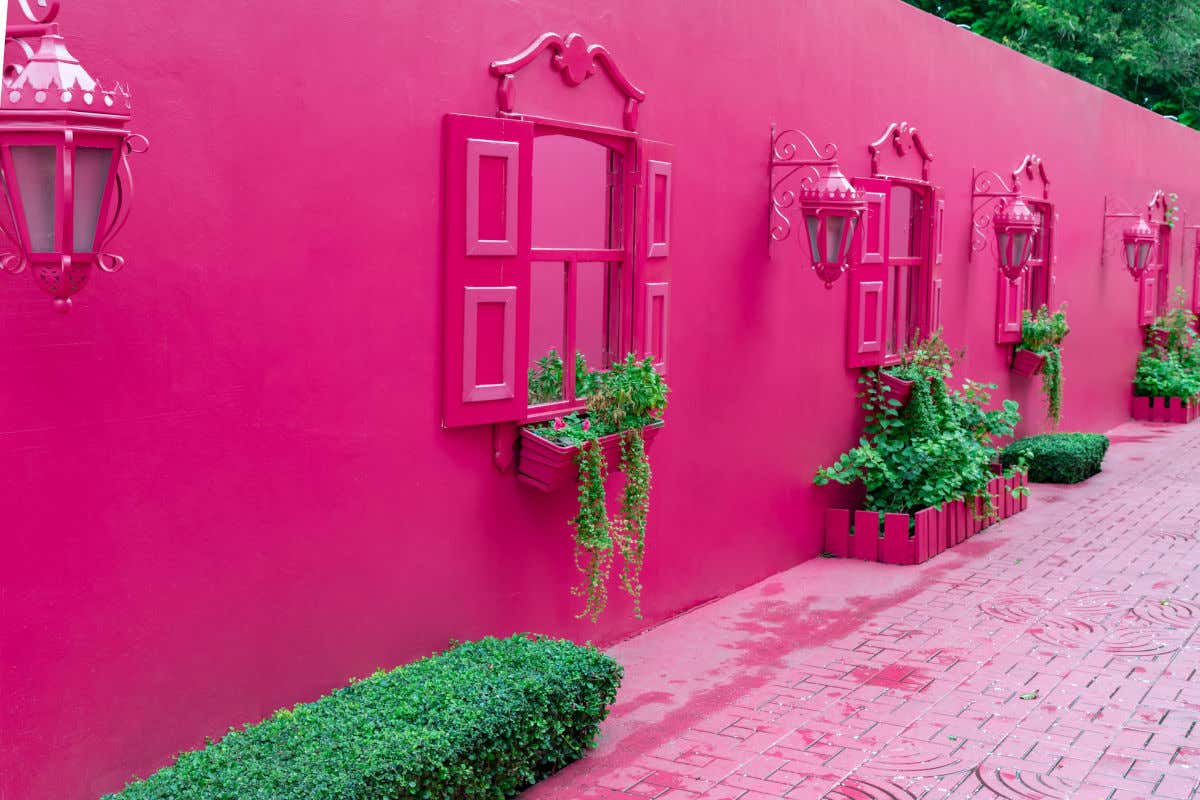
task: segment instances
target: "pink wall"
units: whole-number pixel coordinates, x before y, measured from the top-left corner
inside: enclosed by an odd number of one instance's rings
[[[1037,385],[1005,372],[1007,350],[993,344],[994,271],[985,259],[966,265],[971,166],[1008,171],[1030,150],[1046,158],[1059,211],[1057,296],[1069,301],[1075,331],[1065,347],[1065,428],[1102,430],[1123,420],[1138,338],[1135,285],[1113,260],[1100,271],[1099,240],[1105,192],[1142,204],[1160,184],[1200,211],[1200,136],[897,2],[769,1],[749,4],[604,0],[574,15],[552,0],[505,3],[453,0],[432,13],[413,4],[294,2],[276,19],[247,3],[213,14],[211,4],[110,0],[68,3],[62,19],[73,50],[95,73],[134,81],[137,127],[154,145],[135,162],[138,202],[120,243],[130,263],[123,275],[97,277],[69,316],[57,317],[26,275],[0,281],[1,469],[5,549],[0,564],[0,797],[9,800],[88,800],[226,728],[444,645],[448,639],[530,629],[607,642],[818,554],[820,510],[838,495],[809,486],[812,473],[856,436],[852,375],[843,368],[845,280],[828,293],[801,265],[795,240],[766,253],[767,141],[773,121],[840,144],[847,175],[868,173],[866,146],[893,119],[915,123],[936,155],[931,177],[946,187],[945,323],[949,340],[969,347],[966,375],[996,381],[1040,419]],[[639,123],[645,135],[679,145],[674,171],[672,393],[669,428],[657,442],[643,623],[619,595],[599,626],[573,620],[570,531],[573,492],[542,495],[491,467],[489,429],[440,429],[440,125],[443,112],[491,113],[495,87],[485,68],[545,31],[578,32],[611,48],[627,75],[649,93]],[[615,121],[621,106],[599,77],[567,95],[566,104],[602,105]]]

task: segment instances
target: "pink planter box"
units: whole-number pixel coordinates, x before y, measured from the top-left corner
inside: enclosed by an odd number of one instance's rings
[[[547,492],[575,484],[578,479],[578,467],[575,460],[581,448],[556,445],[525,428],[520,429],[520,444],[517,467],[518,478],[523,482]],[[603,449],[611,472],[620,461],[620,433],[601,437],[597,441]],[[643,428],[643,436],[648,450],[664,424],[660,421]]]
[[[972,509],[982,514],[984,507],[983,499],[971,498],[946,503],[940,508],[926,508],[911,515],[830,508],[826,510],[824,521],[824,551],[834,556],[897,565],[919,564],[964,541],[995,522],[1027,508],[1027,497],[1012,498],[1008,490],[1027,484],[1027,476],[1020,474],[1010,479],[996,478],[988,484],[998,513],[989,519],[977,519]]]
[[[1020,349],[1015,351],[1011,368],[1014,373],[1022,376],[1029,377],[1041,371],[1044,365],[1045,357],[1034,353],[1032,351]]]
[[[1200,417],[1200,396],[1184,398],[1174,397],[1144,397],[1135,395],[1132,399],[1131,408],[1131,417],[1135,420],[1170,423],[1189,423]]]
[[[904,380],[889,374],[885,371],[880,371],[880,380],[883,385],[889,387],[890,391],[887,392],[886,398],[898,400],[902,407],[907,405],[911,398],[914,382],[909,380]]]

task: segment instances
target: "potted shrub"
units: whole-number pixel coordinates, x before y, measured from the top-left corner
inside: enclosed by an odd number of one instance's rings
[[[1195,330],[1196,316],[1187,308],[1186,294],[1180,287],[1176,292],[1174,305],[1167,315],[1156,320],[1146,334],[1146,347],[1139,355],[1133,383],[1132,415],[1134,419],[1163,422],[1191,422],[1200,415],[1200,351]]]
[[[606,370],[587,373],[587,413],[575,413],[522,428],[517,472],[523,480],[547,491],[565,484],[572,473],[578,480],[579,511],[569,523],[575,530],[576,563],[581,573],[581,584],[572,590],[585,601],[581,615],[596,621],[607,604],[606,588],[615,553],[622,558],[621,586],[633,597],[636,615],[640,618],[640,573],[643,560],[651,474],[645,450],[661,428],[669,389],[648,358],[640,360],[631,354]],[[607,507],[606,480],[614,461],[625,477],[620,509],[610,520]]]
[[[1066,318],[1065,303],[1052,314],[1044,304],[1034,315],[1025,310],[1022,323],[1022,339],[1014,352],[1012,370],[1020,375],[1028,377],[1041,372],[1042,391],[1046,399],[1047,417],[1055,427],[1061,421],[1062,377],[1061,344],[1070,331]]]
[[[865,510],[853,512],[854,528],[850,529],[851,511],[831,508],[826,514],[826,550],[832,554],[893,563],[918,563],[979,531],[988,520],[1020,510],[1027,494],[1019,464],[997,476],[992,468],[999,455],[994,443],[997,438],[1011,436],[1020,417],[1016,402],[1005,400],[999,409],[991,409],[990,385],[966,381],[960,390],[949,391],[943,373],[914,382],[912,398],[903,410],[890,398],[872,370],[860,377],[861,397],[866,414],[864,434],[858,445],[840,456],[833,465],[818,469],[813,483],[862,484],[866,491]]]

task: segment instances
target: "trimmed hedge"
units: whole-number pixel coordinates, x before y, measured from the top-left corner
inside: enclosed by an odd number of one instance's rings
[[[592,744],[622,678],[622,667],[600,651],[563,640],[517,636],[461,644],[443,653],[361,680],[313,702],[278,711],[272,718],[234,730],[200,750],[181,754],[174,763],[105,800],[323,800],[436,799],[503,800],[582,756]]]
[[[1078,483],[1099,472],[1109,445],[1109,439],[1102,434],[1084,433],[1052,433],[1029,437],[1015,441],[1005,448],[1001,456],[1001,463],[1006,467],[1016,465],[1023,456],[1028,465],[1029,480],[1038,483]]]

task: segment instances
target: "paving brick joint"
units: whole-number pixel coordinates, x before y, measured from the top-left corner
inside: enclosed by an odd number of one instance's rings
[[[1111,432],[1113,443],[1103,473],[1078,486],[1033,486],[1030,508],[921,566],[898,567],[845,560],[813,560],[685,615],[610,649],[627,668],[625,684],[594,753],[522,794],[522,800],[911,800],[933,798],[952,800],[1131,800],[1138,798],[1200,799],[1200,427],[1129,423]]]

